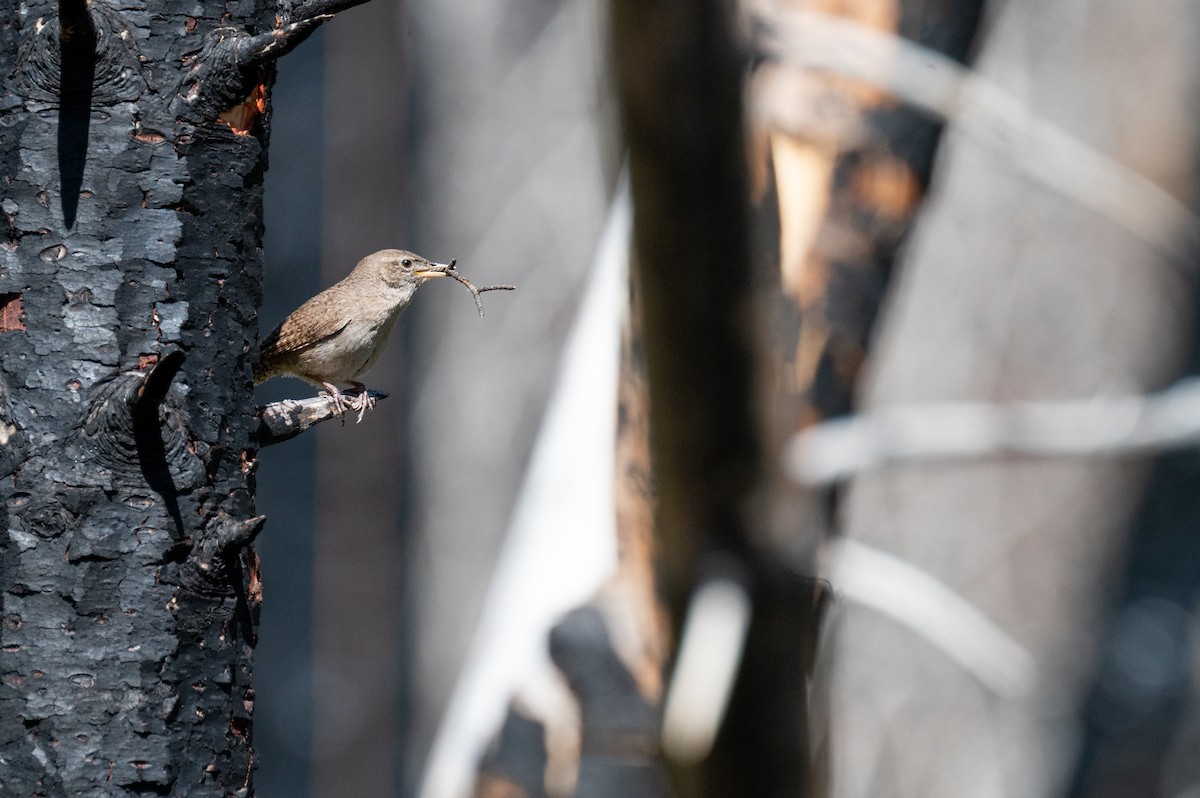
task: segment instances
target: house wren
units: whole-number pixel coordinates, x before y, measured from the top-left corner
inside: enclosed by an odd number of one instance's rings
[[[260,360],[254,369],[255,385],[278,375],[296,376],[325,389],[340,412],[348,408],[359,411],[359,421],[374,402],[359,379],[379,360],[397,319],[409,304],[419,285],[428,279],[447,276],[457,277],[453,264],[436,264],[405,250],[385,249],[370,255],[361,260],[347,277],[304,303],[262,340]],[[359,394],[348,398],[337,388],[337,383],[350,384]]]

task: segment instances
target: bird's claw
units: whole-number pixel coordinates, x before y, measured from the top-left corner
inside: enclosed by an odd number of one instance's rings
[[[323,386],[327,389],[319,393],[329,399],[335,414],[341,418],[343,426],[345,421],[345,413],[347,409],[357,409],[354,404],[354,399],[349,399],[334,385],[327,383]]]
[[[373,410],[376,403],[375,397],[369,394],[365,388],[360,391],[358,395],[351,398],[348,405],[351,410],[358,410],[358,415],[356,423],[361,423],[366,412]]]
[[[366,413],[374,408],[376,401],[376,397],[370,394],[364,385],[360,383],[353,383],[354,394],[348,395],[330,383],[323,383],[325,390],[320,394],[328,397],[333,407],[335,414],[341,417],[343,425],[345,421],[345,414],[347,410],[358,412],[356,423],[361,423]]]

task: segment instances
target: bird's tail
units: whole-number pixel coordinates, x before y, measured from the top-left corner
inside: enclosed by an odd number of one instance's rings
[[[271,369],[261,359],[253,365],[253,379],[256,386],[276,375],[275,371]]]

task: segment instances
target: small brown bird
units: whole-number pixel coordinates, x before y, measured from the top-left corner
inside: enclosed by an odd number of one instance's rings
[[[374,253],[361,260],[347,277],[304,303],[262,340],[260,360],[254,369],[255,385],[278,375],[296,376],[326,390],[339,411],[358,410],[358,421],[375,403],[359,379],[379,360],[397,319],[410,303],[418,287],[427,279],[457,275],[452,264],[438,264],[404,250],[386,249]],[[347,384],[360,393],[348,399],[337,386],[337,382]]]

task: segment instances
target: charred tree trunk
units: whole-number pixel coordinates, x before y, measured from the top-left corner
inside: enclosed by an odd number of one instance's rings
[[[794,497],[771,490],[777,478],[764,409],[764,273],[753,261],[742,114],[742,80],[746,66],[727,5],[717,2],[615,2],[611,3],[617,88],[629,158],[634,214],[634,289],[640,300],[649,404],[651,455],[657,486],[656,533],[659,584],[676,645],[697,594],[714,582],[729,583],[751,605],[743,652],[726,696],[728,704],[709,747],[671,758],[674,791],[685,796],[749,795],[782,797],[806,794],[809,781],[805,668],[808,633],[814,626],[812,567],[773,526],[772,518],[789,518]],[[664,741],[670,745],[671,707],[679,678],[668,689]]]
[[[251,795],[252,658],[261,588],[251,543],[265,520],[255,515],[253,472],[257,448],[251,376],[261,289],[262,191],[273,61],[297,45],[332,13],[357,2],[247,0],[197,15],[198,3],[164,2],[151,12],[95,0],[27,4],[5,0],[0,11],[0,62],[6,84],[0,114],[0,155],[4,177],[0,297],[0,511],[7,533],[0,541],[0,758],[0,794],[49,796],[140,793],[210,796]]]

